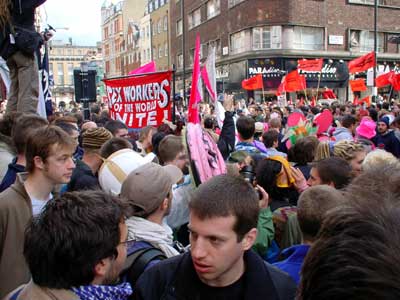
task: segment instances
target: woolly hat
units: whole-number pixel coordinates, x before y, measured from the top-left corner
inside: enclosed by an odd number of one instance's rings
[[[390,124],[390,120],[388,116],[384,116],[380,118],[379,121],[380,122],[382,122],[386,124],[388,128]]]
[[[358,136],[363,137],[369,139],[373,138],[376,134],[376,123],[368,118],[366,118],[364,117],[361,122],[359,126],[356,128],[356,132]]]
[[[82,146],[85,150],[85,148],[96,149],[100,149],[103,144],[113,137],[110,131],[102,127],[98,127],[100,128],[91,128],[87,130],[86,129],[82,135]]]

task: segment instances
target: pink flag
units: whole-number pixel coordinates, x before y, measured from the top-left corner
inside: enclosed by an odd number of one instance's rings
[[[216,82],[215,55],[215,47],[212,47],[209,52],[208,55],[206,62],[201,71],[202,78],[212,101],[215,102],[217,99]]]
[[[188,114],[188,119],[189,123],[197,124],[201,122],[200,121],[198,110],[198,104],[202,99],[202,84],[200,76],[201,75],[200,66],[200,37],[197,33],[196,40],[196,46],[194,55],[194,59],[192,79],[191,93],[189,101]]]
[[[155,61],[151,61],[151,62],[144,65],[136,69],[129,72],[128,75],[133,75],[138,74],[149,73],[156,72],[156,66]]]

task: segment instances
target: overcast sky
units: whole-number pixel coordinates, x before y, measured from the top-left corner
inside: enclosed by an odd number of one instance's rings
[[[78,45],[96,45],[96,42],[101,40],[101,30],[100,26],[101,6],[104,0],[48,0],[42,5],[41,9],[44,25],[49,24],[55,28],[59,28],[68,27],[68,30],[57,29],[57,31],[53,39],[57,40],[61,39],[67,42],[69,37],[72,37],[73,44]]]

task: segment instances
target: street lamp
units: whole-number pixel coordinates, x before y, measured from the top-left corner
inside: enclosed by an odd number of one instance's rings
[[[378,94],[378,90],[376,86],[377,65],[377,54],[378,50],[377,43],[377,24],[378,4],[378,0],[375,0],[374,3],[374,50],[375,62],[373,70],[373,97],[375,101]]]
[[[186,69],[185,50],[185,24],[184,5],[184,0],[181,0],[181,10],[182,30],[182,59],[183,57],[182,64],[182,68],[183,92],[183,103],[187,105],[188,104],[186,101],[186,92],[185,73]]]

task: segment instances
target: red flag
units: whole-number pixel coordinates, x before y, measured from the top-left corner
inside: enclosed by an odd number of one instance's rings
[[[298,73],[298,70],[294,70],[286,75],[285,80],[285,88],[286,92],[294,92],[304,90],[306,89],[306,83],[305,76]]]
[[[357,104],[361,104],[365,103],[367,107],[370,107],[371,105],[371,100],[370,96],[367,96],[365,97],[357,102],[359,103]]]
[[[262,74],[259,74],[255,76],[248,79],[246,79],[242,81],[242,88],[248,90],[252,90],[259,89],[263,88],[263,79]]]
[[[390,72],[384,74],[377,77],[376,78],[376,87],[383,87],[387,85],[391,84],[391,80],[393,75],[394,75],[394,71],[390,71]]]
[[[333,90],[326,88],[325,91],[322,92],[322,97],[325,99],[337,99],[336,95],[334,94]]]
[[[200,66],[200,37],[197,33],[196,40],[196,45],[194,57],[194,61],[192,79],[191,93],[189,101],[188,112],[188,119],[189,123],[193,123],[195,124],[200,123],[200,120],[198,110],[198,104],[201,100],[202,96],[202,84],[200,76],[201,75]]]
[[[365,91],[367,90],[367,86],[365,84],[365,80],[363,79],[358,79],[354,80],[349,80],[349,82],[351,89],[353,92],[360,91]]]
[[[152,61],[136,69],[129,72],[128,74],[131,75],[138,74],[149,73],[156,72],[156,65],[154,61]]]
[[[392,84],[393,88],[395,91],[399,91],[400,89],[400,74],[393,74],[390,79],[390,83]]]
[[[355,73],[364,71],[375,66],[375,52],[371,52],[361,57],[357,58],[353,60],[348,63],[349,73]]]
[[[320,59],[306,60],[307,59],[298,60],[298,69],[305,71],[316,72],[321,72],[323,64],[323,60],[321,57]]]
[[[285,93],[285,80],[283,79],[278,88],[276,94],[276,96],[279,96]]]

